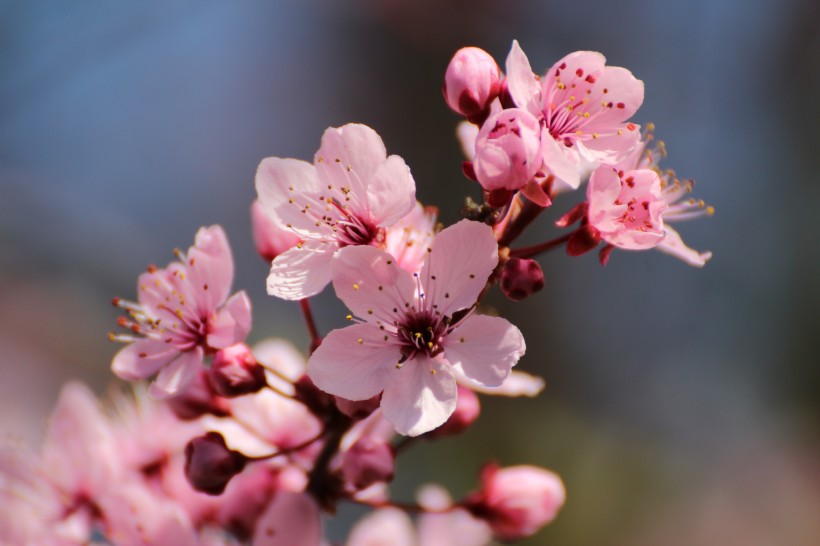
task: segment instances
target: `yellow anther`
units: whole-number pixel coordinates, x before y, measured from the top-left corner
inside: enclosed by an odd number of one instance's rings
[[[353,320],[353,316],[350,314],[346,315],[346,320],[351,321]]]
[[[598,138],[598,134],[594,132],[592,134],[593,139],[597,139]]]
[[[359,290],[359,285],[354,283],[353,285],[353,289],[355,290]]]
[[[361,345],[362,343],[363,345],[363,338],[358,338],[357,341],[357,343]]]

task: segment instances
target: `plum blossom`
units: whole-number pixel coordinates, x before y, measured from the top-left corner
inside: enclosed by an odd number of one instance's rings
[[[268,293],[287,300],[298,300],[317,294],[331,281],[330,262],[339,248],[361,245],[384,246],[385,229],[399,220],[412,209],[415,203],[415,183],[403,159],[395,155],[388,156],[381,138],[369,126],[350,124],[326,130],[313,164],[301,160],[272,157],[264,159],[259,166],[256,177],[256,187],[262,208],[274,221],[291,230],[304,242],[274,258],[267,282]]]
[[[473,168],[480,184],[486,191],[503,190],[517,190],[523,187],[538,171],[542,165],[540,136],[541,128],[537,119],[527,111],[515,107],[494,113],[482,126],[475,141],[475,157]]]
[[[502,318],[475,315],[471,312],[498,260],[498,249],[490,227],[484,224],[463,220],[438,234],[429,248],[421,272],[413,275],[398,267],[391,255],[372,247],[362,246],[345,249],[333,263],[333,284],[337,295],[356,316],[356,324],[332,331],[308,361],[308,374],[317,387],[331,394],[353,400],[366,400],[382,392],[381,409],[400,434],[415,436],[441,426],[454,411],[457,397],[456,376],[469,383],[492,387],[501,385],[525,350],[523,337],[517,328]]]
[[[673,170],[663,170],[658,167],[659,160],[667,155],[663,141],[658,141],[654,147],[647,146],[653,139],[652,131],[655,125],[648,124],[644,141],[616,166],[621,169],[650,169],[659,176],[661,187],[661,194],[667,205],[662,215],[664,222],[664,238],[655,248],[660,251],[678,258],[690,265],[697,267],[703,267],[713,254],[709,251],[700,252],[686,246],[678,232],[667,223],[676,222],[708,216],[714,214],[714,208],[706,205],[704,201],[685,197],[690,194],[694,186],[694,180],[679,180]]]
[[[417,202],[411,211],[386,230],[384,250],[394,257],[401,268],[411,272],[419,271],[427,254],[426,250],[430,245],[436,233],[438,210],[434,207],[424,207],[421,203]]]
[[[128,316],[119,318],[119,325],[129,330],[129,334],[110,334],[111,340],[129,342],[128,346],[117,353],[112,361],[112,371],[125,380],[141,380],[160,372],[151,387],[151,395],[158,397],[173,396],[185,390],[202,367],[204,356],[243,341],[251,328],[251,303],[243,290],[228,298],[234,268],[231,251],[223,229],[219,226],[211,226],[197,231],[194,245],[185,253],[176,251],[179,260],[162,269],[152,266],[138,278],[138,304],[115,297],[114,304],[126,311]]]
[[[589,206],[588,213],[589,224],[603,240],[616,247],[631,250],[643,250],[657,246],[665,236],[662,215],[668,204],[661,194],[661,184],[658,175],[653,171],[645,169],[630,171],[619,170],[610,166],[601,166],[592,173],[587,190]]]
[[[557,179],[571,189],[576,189],[580,186],[582,172],[601,163],[613,163],[620,160],[638,143],[640,136],[638,126],[627,121],[643,103],[645,85],[624,68],[606,66],[604,56],[597,52],[583,51],[574,52],[555,63],[543,78],[538,78],[533,72],[528,59],[515,40],[506,62],[508,91],[516,106],[527,111],[541,121],[543,128],[541,135],[544,163]]]

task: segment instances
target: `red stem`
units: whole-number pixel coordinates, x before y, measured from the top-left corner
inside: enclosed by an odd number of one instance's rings
[[[569,240],[573,233],[569,233],[560,237],[536,245],[510,250],[510,257],[523,258],[531,258],[539,254],[553,249],[563,244]]]
[[[306,298],[299,301],[311,339],[311,342],[309,350],[309,354],[312,354],[321,343],[322,339],[316,326],[310,306],[309,300]]]

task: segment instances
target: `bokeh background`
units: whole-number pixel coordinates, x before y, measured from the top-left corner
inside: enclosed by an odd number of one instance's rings
[[[513,38],[518,39],[538,72],[572,50],[596,49],[646,82],[646,100],[635,120],[655,122],[671,153],[665,165],[699,181],[695,193],[717,208],[715,217],[680,226],[688,244],[715,252],[706,269],[696,270],[658,252],[616,252],[605,269],[591,255],[572,259],[558,252],[541,259],[548,281],[545,290],[520,304],[488,299],[524,331],[529,348],[519,367],[547,378],[549,388],[536,400],[485,399],[480,423],[460,438],[420,446],[401,457],[396,495],[408,498],[418,483],[439,480],[458,494],[470,489],[484,460],[538,464],[560,472],[568,487],[568,503],[557,521],[526,544],[655,546],[820,545],[820,189],[817,158],[820,147],[820,4],[813,0],[700,0],[552,1],[320,0],[132,2],[5,0],[0,5],[0,432],[35,443],[62,382],[77,377],[101,392],[113,381],[107,365],[118,347],[105,340],[117,314],[108,304],[112,295],[134,297],[136,275],[149,263],[166,264],[172,247],[188,247],[198,226],[220,222],[230,235],[237,265],[235,286],[249,291],[256,307],[253,340],[279,335],[307,345],[296,306],[265,296],[266,265],[255,255],[248,219],[256,165],[266,155],[311,159],[325,127],[355,121],[370,124],[412,168],[421,200],[439,205],[444,222],[456,221],[464,196],[478,191],[460,175],[460,153],[453,131],[458,118],[445,107],[439,88],[446,64],[457,47],[482,46],[502,63]],[[327,290],[314,304],[323,331],[343,325],[344,310]],[[535,243],[554,233],[546,216],[528,239]],[[344,516],[330,526],[337,535],[350,523]],[[570,206],[575,196],[558,200],[554,215]]]

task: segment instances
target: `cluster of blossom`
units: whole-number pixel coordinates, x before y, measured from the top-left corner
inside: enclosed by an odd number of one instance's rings
[[[643,84],[625,69],[606,66],[600,53],[576,52],[557,62],[542,79],[535,75],[517,43],[513,43],[504,76],[488,53],[473,47],[458,51],[447,69],[443,91],[448,105],[467,119],[458,129],[467,155],[462,171],[483,187],[483,203],[468,199],[463,220],[443,229],[437,222],[436,211],[415,201],[415,182],[403,159],[389,154],[375,130],[356,123],[326,130],[313,162],[273,157],[262,160],[256,176],[258,199],[251,208],[253,233],[260,256],[271,263],[267,293],[300,304],[312,340],[307,359],[286,340],[270,339],[250,348],[244,343],[252,328],[251,303],[243,291],[230,296],[234,265],[226,235],[220,226],[199,229],[193,246],[165,268],[151,267],[137,279],[137,302],[116,298],[112,302],[125,312],[111,340],[127,343],[111,363],[115,375],[130,381],[152,380],[149,388],[116,397],[105,410],[86,388],[72,383],[63,390],[40,453],[0,450],[0,539],[10,544],[37,545],[105,544],[303,546],[325,546],[321,513],[333,514],[341,501],[362,504],[375,509],[352,528],[346,546],[461,544],[475,546],[526,539],[554,519],[565,500],[564,484],[553,472],[532,466],[485,466],[475,491],[456,501],[436,484],[421,487],[416,502],[398,501],[389,494],[397,457],[419,440],[457,435],[472,425],[481,412],[478,393],[535,397],[544,387],[543,379],[512,369],[526,352],[522,334],[510,321],[478,312],[481,298],[496,283],[511,300],[522,300],[544,286],[544,277],[535,255],[563,246],[570,255],[580,255],[604,243],[600,260],[605,264],[613,247],[634,250],[657,248],[700,267],[711,255],[690,250],[665,222],[711,213],[701,202],[681,199],[692,188],[655,164],[664,147],[647,148],[651,136],[629,120],[643,101]],[[580,187],[588,178],[587,197],[558,220],[559,228],[580,225],[567,234],[530,247],[510,248],[516,239],[558,195]],[[350,310],[349,325],[321,336],[313,320],[309,300],[330,285]]]

